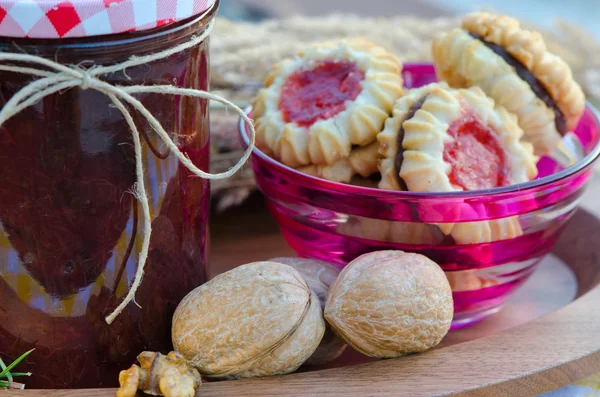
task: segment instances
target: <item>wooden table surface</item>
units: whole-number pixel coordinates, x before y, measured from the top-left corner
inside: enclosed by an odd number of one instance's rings
[[[414,397],[441,395],[476,396],[532,396],[561,387],[600,371],[600,312],[597,308],[600,297],[600,220],[588,210],[600,215],[600,185],[595,176],[593,184],[587,193],[583,210],[576,214],[554,251],[508,306],[498,314],[472,327],[451,332],[440,347],[424,354],[391,360],[376,361],[365,358],[350,350],[329,368],[316,371],[306,370],[282,377],[250,380],[205,383],[199,390],[196,396],[310,396],[315,395],[380,396],[403,395]],[[258,193],[239,208],[212,217],[212,272],[216,273],[246,262],[293,254],[279,233],[276,224],[266,211]],[[113,397],[115,389],[94,389],[83,391],[41,391],[29,390],[12,392],[12,396],[77,397]]]
[[[600,275],[600,248],[583,250],[579,257],[573,257],[572,248],[582,244],[576,237],[581,235],[590,246],[600,242],[600,222],[590,214],[600,214],[600,181],[595,181],[587,194],[583,207],[590,211],[577,213],[572,227],[568,231],[573,237],[562,238],[555,255],[546,259],[528,282],[500,313],[474,326],[450,333],[439,348],[425,354],[397,360],[376,361],[368,359],[350,349],[327,369],[319,371],[305,371],[280,378],[211,383],[203,385],[196,396],[276,396],[325,395],[329,396],[396,395],[419,396],[445,395],[478,396],[534,396],[542,392],[556,389],[600,370],[600,315],[589,308],[600,301],[600,291],[592,289],[598,284]],[[268,214],[259,194],[255,195],[242,206],[221,214],[213,214],[212,223],[210,276],[244,263],[294,254],[278,231],[276,223]],[[398,10],[399,2],[387,0],[279,0],[232,0],[269,8],[276,15],[304,14],[315,15],[333,11],[361,12],[365,15],[387,15]],[[80,391],[13,391],[12,396],[77,397],[113,397],[114,389]],[[421,0],[402,1],[402,13],[432,17],[447,14],[443,10]],[[590,291],[588,295],[565,308],[572,299]],[[575,270],[565,264],[565,257],[575,262]],[[570,335],[574,340],[564,341],[564,335]],[[523,371],[533,372],[527,377],[522,377]],[[519,342],[520,350],[514,350],[515,342]],[[489,383],[488,387],[480,388],[481,383]]]

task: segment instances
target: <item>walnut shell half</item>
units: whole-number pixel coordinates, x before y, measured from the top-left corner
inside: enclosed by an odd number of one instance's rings
[[[335,266],[325,262],[311,259],[292,257],[281,257],[272,259],[269,261],[281,263],[291,266],[298,271],[307,283],[312,292],[318,296],[322,309],[324,309],[330,287],[339,275],[341,269]],[[347,347],[346,343],[336,336],[326,323],[326,328],[325,333],[318,348],[304,364],[314,366],[324,364],[334,360],[340,356]]]
[[[290,266],[273,262],[257,262],[241,266],[218,276],[189,293],[178,306],[173,318],[172,339],[175,349],[179,352],[206,377],[229,378],[241,378],[277,375],[293,372],[312,355],[323,337],[325,325],[318,297],[310,289],[300,274]]]

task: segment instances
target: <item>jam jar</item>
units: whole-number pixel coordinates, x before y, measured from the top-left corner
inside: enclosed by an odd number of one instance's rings
[[[36,349],[17,370],[34,374],[25,380],[26,388],[78,388],[118,386],[118,371],[129,367],[142,350],[167,352],[172,348],[170,336],[171,318],[178,303],[190,291],[205,281],[205,261],[209,204],[209,183],[182,166],[146,121],[134,109],[129,109],[141,136],[147,194],[150,205],[152,232],[144,277],[133,302],[109,325],[104,319],[123,300],[135,275],[142,243],[142,210],[135,195],[136,163],[131,128],[107,96],[98,91],[76,87],[47,96],[5,122],[0,129],[0,357],[7,363],[31,348]],[[0,0],[0,52],[25,53],[80,67],[119,64],[134,56],[145,56],[167,50],[201,35],[215,16],[219,0],[72,0],[68,2],[33,0],[44,15],[36,25],[22,26],[27,20],[19,0]],[[164,127],[182,152],[200,169],[209,169],[209,124],[208,103],[204,99],[158,94],[134,94]],[[208,39],[196,46],[160,60],[99,77],[112,85],[166,85],[208,91],[209,77]],[[39,77],[0,70],[0,107],[4,107],[14,94]],[[20,21],[21,37],[8,37],[5,33]],[[67,31],[65,26],[76,25],[71,10],[82,22]],[[109,34],[94,35],[109,30]]]

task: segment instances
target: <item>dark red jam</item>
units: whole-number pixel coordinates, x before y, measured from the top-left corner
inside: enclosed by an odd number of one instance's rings
[[[360,82],[364,79],[364,73],[360,71],[354,62],[346,61],[325,61],[318,64],[314,69],[297,71],[289,76],[282,88],[279,107],[283,114],[285,122],[294,122],[300,126],[309,127],[317,121],[331,118],[346,109],[346,101],[355,99],[360,93],[362,89]]]
[[[195,177],[170,154],[142,118],[134,114],[144,142],[144,165],[152,216],[152,237],[144,279],[135,297],[142,309],[131,303],[110,327],[104,320],[123,298],[135,274],[141,241],[141,210],[131,193],[135,180],[135,162],[131,132],[121,114],[102,93],[77,88],[49,96],[6,122],[0,132],[0,356],[8,362],[32,347],[36,349],[18,369],[34,373],[25,381],[28,388],[76,388],[117,386],[119,370],[130,366],[142,350],[167,352],[171,349],[170,328],[172,315],[179,301],[191,290],[204,282],[209,190],[206,180]],[[35,53],[69,65],[91,60],[100,64],[121,63],[132,54],[144,55],[161,51],[188,40],[203,29],[212,13],[201,20],[191,21],[145,33],[62,41],[0,39],[0,51]],[[208,109],[206,101],[162,95],[148,94],[137,96],[173,136],[183,152],[199,167],[207,170],[209,162],[209,142]],[[208,54],[205,42],[198,47],[156,62],[103,77],[112,84],[170,84],[208,90]],[[21,88],[32,81],[32,77],[0,71],[0,107]]]
[[[451,184],[461,187],[466,190],[479,190],[510,185],[510,162],[495,131],[489,126],[485,125],[474,115],[466,113],[464,117],[452,123],[447,132],[452,141],[444,145],[444,161],[453,166],[449,177]]]

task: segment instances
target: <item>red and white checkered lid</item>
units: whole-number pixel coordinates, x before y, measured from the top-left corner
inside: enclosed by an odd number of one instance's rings
[[[214,6],[216,0],[0,0],[0,36],[20,38],[42,38],[51,39],[62,38],[85,37],[141,31],[158,27],[177,22],[202,13]]]

